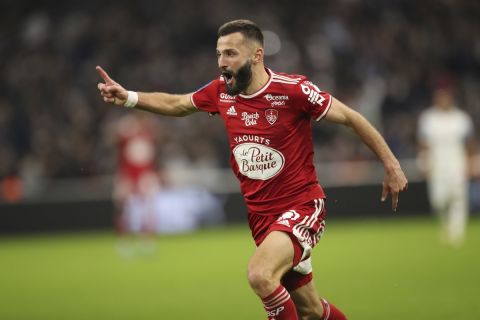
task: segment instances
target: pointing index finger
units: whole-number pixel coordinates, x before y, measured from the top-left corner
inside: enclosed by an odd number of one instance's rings
[[[115,82],[109,77],[109,76],[105,70],[101,67],[100,66],[96,66],[96,69],[101,78],[106,82],[104,83],[111,84]]]
[[[398,202],[398,197],[399,195],[397,191],[396,193],[392,193],[392,207],[393,211],[396,211],[397,210]]]

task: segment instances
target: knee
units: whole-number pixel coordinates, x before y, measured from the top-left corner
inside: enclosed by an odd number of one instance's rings
[[[251,287],[260,297],[264,297],[271,293],[272,291],[276,289],[275,282],[273,278],[273,274],[264,268],[254,265],[249,265],[247,275],[248,280]]]

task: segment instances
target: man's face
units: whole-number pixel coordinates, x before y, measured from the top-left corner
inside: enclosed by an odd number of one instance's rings
[[[454,105],[454,98],[452,92],[447,89],[438,89],[434,94],[434,105],[438,108],[442,110],[447,110],[453,107]]]
[[[241,33],[237,32],[221,37],[217,40],[217,53],[218,65],[225,81],[226,90],[229,95],[236,95],[246,90],[250,83],[252,78],[252,63],[251,58],[253,55],[253,50],[251,44]]]

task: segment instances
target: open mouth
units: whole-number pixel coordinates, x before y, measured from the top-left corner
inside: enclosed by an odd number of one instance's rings
[[[232,73],[227,71],[224,71],[223,70],[222,75],[224,78],[225,82],[229,85],[233,82],[233,75]]]

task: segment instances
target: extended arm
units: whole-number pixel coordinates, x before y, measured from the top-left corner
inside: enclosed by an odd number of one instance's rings
[[[399,162],[394,155],[381,135],[362,115],[348,107],[343,103],[332,97],[332,105],[325,118],[328,121],[344,125],[352,128],[365,144],[375,153],[382,163],[385,169],[385,177],[383,183],[383,188],[381,200],[384,201],[390,193],[392,200],[392,208],[395,212],[398,204],[398,195],[400,191],[406,190],[407,186],[407,180],[400,166]]]
[[[198,111],[191,101],[191,94],[172,94],[156,92],[151,93],[137,92],[138,96],[138,100],[136,103],[135,108],[163,115],[180,117],[188,115]],[[128,91],[119,84],[110,78],[108,74],[99,66],[95,68],[104,81],[104,83],[98,83],[97,86],[105,102],[121,106],[125,105],[128,97]]]

